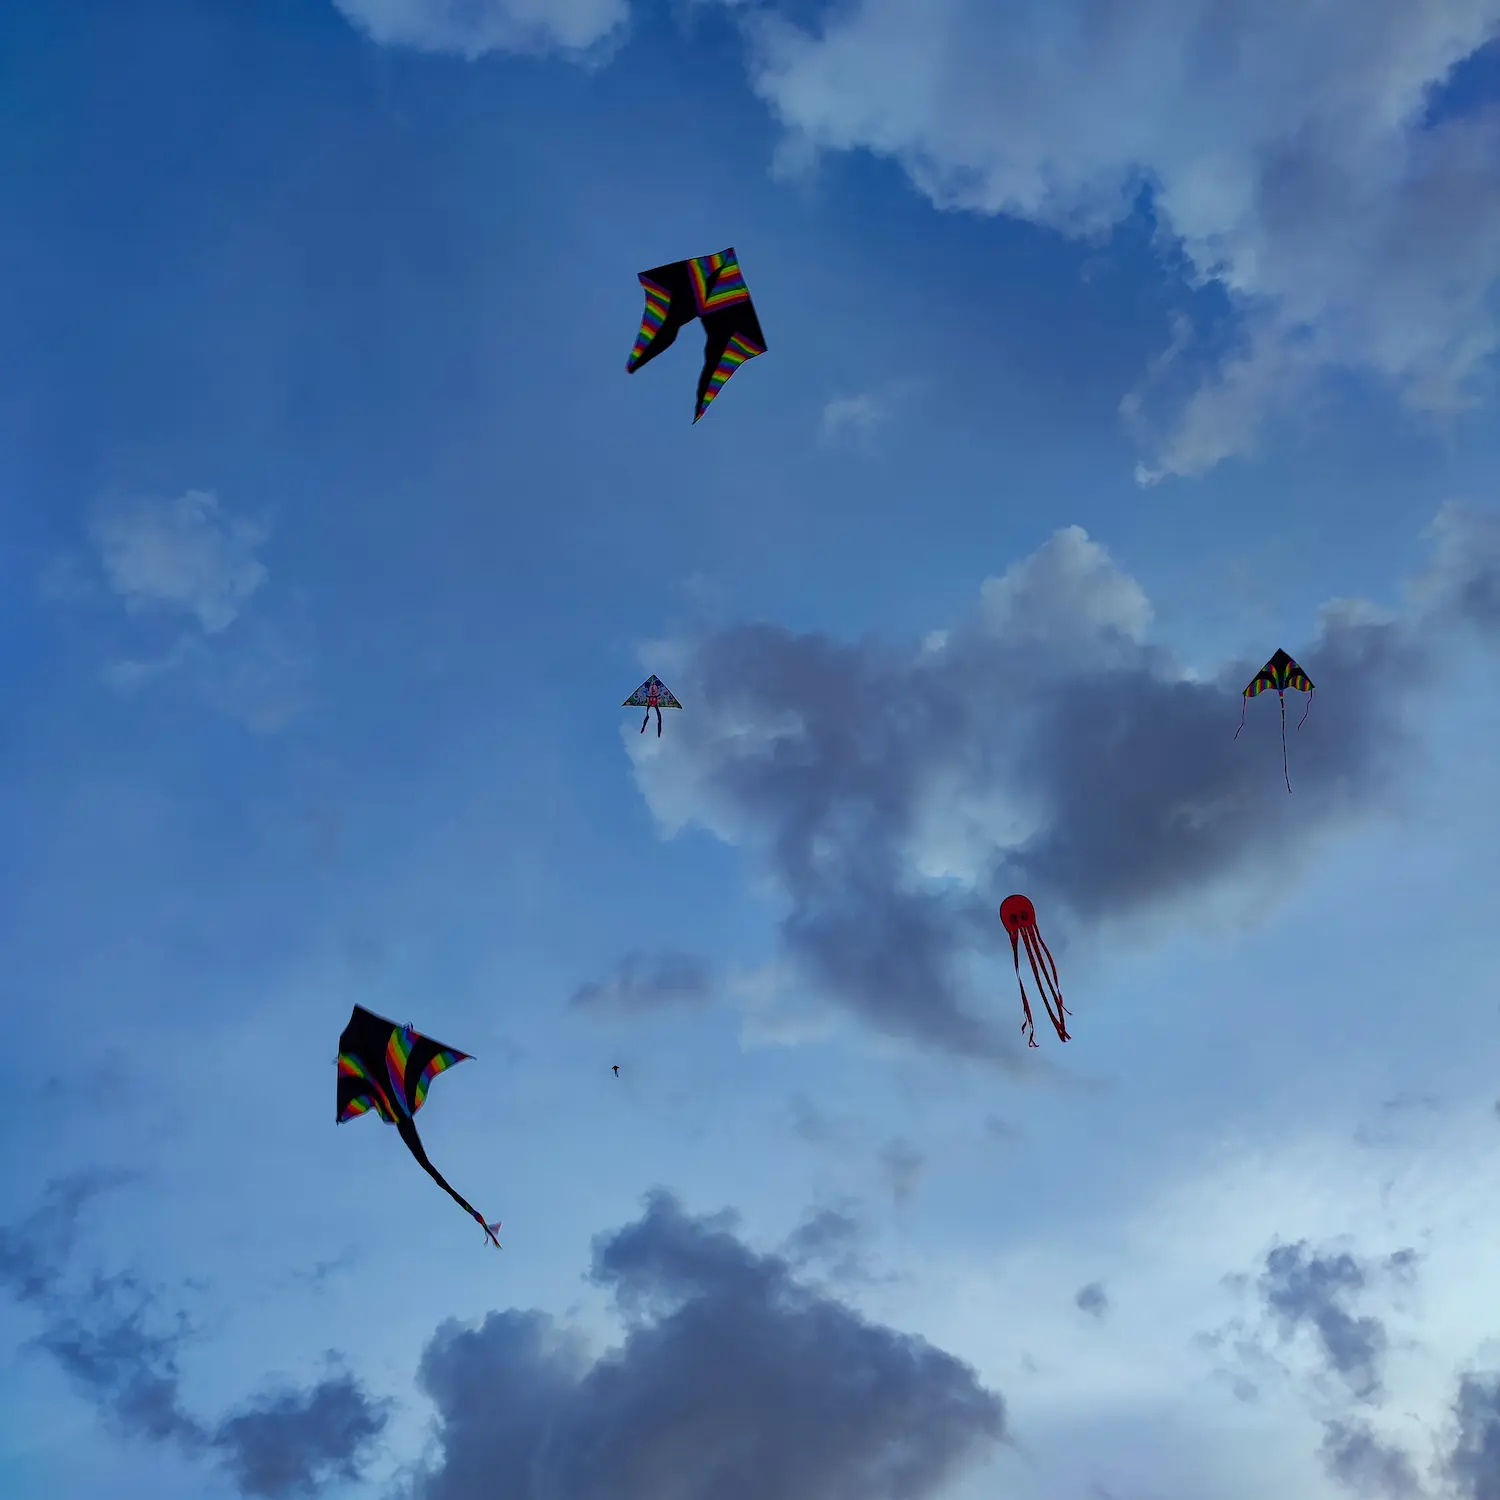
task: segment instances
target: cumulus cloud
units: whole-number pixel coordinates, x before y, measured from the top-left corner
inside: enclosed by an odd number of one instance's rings
[[[1462,1378],[1455,1406],[1456,1432],[1445,1465],[1447,1475],[1463,1500],[1496,1500],[1500,1495],[1500,1377],[1469,1374]]]
[[[218,1424],[206,1424],[182,1407],[179,1358],[189,1332],[183,1314],[162,1318],[156,1296],[131,1275],[94,1276],[82,1290],[67,1285],[67,1271],[75,1253],[83,1210],[102,1192],[128,1180],[122,1173],[81,1175],[52,1185],[39,1208],[18,1225],[0,1228],[0,1284],[41,1316],[44,1326],[34,1345],[49,1355],[119,1435],[173,1444],[189,1456],[212,1455],[220,1461],[242,1495],[268,1500],[317,1495],[330,1481],[358,1479],[370,1446],[385,1428],[386,1414],[347,1373],[335,1370],[308,1390],[280,1390],[257,1399]]]
[[[1387,1348],[1387,1333],[1381,1320],[1371,1315],[1356,1315],[1349,1307],[1351,1300],[1366,1289],[1372,1275],[1369,1267],[1351,1253],[1314,1254],[1305,1241],[1275,1247],[1268,1253],[1258,1287],[1266,1305],[1279,1324],[1283,1337],[1289,1338],[1304,1330],[1310,1333],[1327,1366],[1344,1381],[1358,1399],[1372,1401],[1382,1397],[1382,1364]],[[1414,1252],[1404,1251],[1386,1261],[1386,1270],[1402,1271],[1410,1265]]]
[[[732,1215],[693,1219],[667,1194],[655,1194],[641,1220],[595,1242],[593,1279],[612,1290],[629,1330],[621,1347],[594,1360],[579,1338],[538,1312],[491,1313],[478,1328],[443,1327],[423,1354],[419,1380],[437,1408],[437,1453],[414,1481],[415,1500],[487,1500],[501,1489],[520,1500],[661,1500],[753,1500],[768,1493],[789,1500],[859,1495],[862,1500],[921,1500],[935,1494],[1006,1434],[1003,1402],[979,1384],[971,1368],[923,1340],[865,1320],[843,1303],[805,1287],[780,1255],[756,1253],[735,1235]]]
[[[615,37],[630,17],[627,0],[333,0],[338,10],[358,29],[379,44],[434,53],[451,53],[472,60],[488,53],[543,54],[556,51],[584,58]]]
[[[1322,1453],[1324,1464],[1330,1474],[1364,1500],[1417,1500],[1424,1492],[1411,1456],[1399,1446],[1382,1440],[1364,1423],[1336,1419],[1326,1425]]]
[[[744,11],[753,85],[787,131],[782,160],[861,149],[895,160],[937,207],[1013,216],[1078,236],[1105,235],[1149,198],[1162,238],[1193,284],[1217,283],[1240,313],[1239,339],[1209,375],[1155,409],[1190,351],[1179,337],[1126,406],[1149,448],[1140,478],[1197,474],[1252,446],[1264,415],[1303,396],[1321,373],[1342,366],[1381,378],[1415,411],[1446,414],[1467,405],[1500,338],[1495,289],[1500,276],[1500,108],[1459,109],[1441,92],[1453,69],[1500,33],[1500,0],[1369,0],[1351,31],[1347,5],[1290,0],[976,0],[851,0],[808,30],[767,9]]]
[[[1036,899],[1055,952],[1069,914],[1095,923],[1201,897],[1216,881],[1293,866],[1326,833],[1379,810],[1413,747],[1401,724],[1401,699],[1433,664],[1432,636],[1420,623],[1347,600],[1328,605],[1310,642],[1285,642],[1320,685],[1317,710],[1294,742],[1294,798],[1283,792],[1274,705],[1235,740],[1243,685],[1266,657],[1268,642],[1210,677],[1192,674],[1147,638],[1152,608],[1141,587],[1078,527],[1067,528],[982,590],[956,622],[918,642],[845,642],[766,624],[731,627],[669,647],[697,707],[665,755],[624,735],[640,787],[666,833],[693,823],[747,849],[784,905],[776,970],[784,986],[841,1007],[878,1031],[975,1057],[1006,1060],[1015,1048],[970,993],[969,964],[1001,950],[998,902],[1016,888]]]
[[[162,612],[194,616],[205,634],[217,634],[231,625],[267,578],[267,570],[256,554],[268,535],[260,525],[224,514],[215,495],[202,491],[190,491],[173,500],[138,499],[104,504],[94,516],[89,529],[110,585],[131,612]]]
[[[672,1006],[690,1006],[705,1003],[713,996],[714,986],[711,967],[703,958],[681,953],[633,954],[624,957],[608,977],[581,986],[570,999],[572,1008],[621,1016],[636,1015]]]

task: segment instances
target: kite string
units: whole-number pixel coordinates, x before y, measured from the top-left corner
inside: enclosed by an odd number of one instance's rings
[[[1235,733],[1234,737],[1237,741],[1239,734],[1245,726],[1249,694],[1242,695],[1242,715],[1240,724]]]
[[[1306,719],[1311,709],[1313,698],[1313,690],[1309,689],[1308,693],[1307,704],[1301,720],[1299,720],[1297,727],[1299,731]]]

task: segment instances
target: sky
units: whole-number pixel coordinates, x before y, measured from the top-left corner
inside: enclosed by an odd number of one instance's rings
[[[1500,762],[1500,0],[413,0],[0,0],[0,1014],[14,1040],[0,1140],[0,1492],[23,1499],[282,1500],[1496,1500],[1500,1495],[1500,1324],[1493,1297],[1500,1169]],[[376,1117],[334,1126],[337,1038],[357,1003],[473,1055],[434,1081],[419,1121],[433,1163],[502,1231],[495,1252]],[[734,246],[768,341],[694,425],[698,331],[628,377],[645,269]],[[1031,897],[1070,1012],[1064,1046],[996,915],[1012,891]],[[1317,684],[1289,695],[1285,775],[1277,699],[1240,694],[1278,647]],[[658,738],[619,705],[653,672],[681,699]],[[1019,972],[1042,1024],[1025,1046]]]

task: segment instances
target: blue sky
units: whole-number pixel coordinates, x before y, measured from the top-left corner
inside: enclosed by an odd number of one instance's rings
[[[0,5],[0,256],[1,1000],[18,1052],[0,1192],[0,1490],[28,1496],[701,1497],[1096,1500],[1490,1496],[1500,1481],[1500,1326],[1491,1319],[1500,1050],[1494,933],[1500,440],[1500,0],[1407,4],[925,0],[725,4],[710,0],[88,0]],[[332,1128],[335,1040],[356,1001],[476,1055],[436,1083],[420,1122],[432,1159],[504,1232],[496,1256],[376,1120]],[[627,379],[643,267],[734,245],[770,343],[692,426],[697,334]],[[1027,1051],[999,899],[1028,891],[1059,964],[1074,1040]],[[1318,684],[1283,787],[1275,701],[1255,700],[1236,742],[1243,682],[1283,645]],[[660,741],[617,705],[652,671],[682,698]]]

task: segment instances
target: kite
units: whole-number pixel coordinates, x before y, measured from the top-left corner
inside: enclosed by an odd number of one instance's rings
[[[619,1065],[613,1065],[613,1072],[616,1077],[618,1077],[620,1072]]]
[[[1304,692],[1308,695],[1307,705],[1297,727],[1299,731],[1311,708],[1314,684],[1296,661],[1283,650],[1279,649],[1243,690],[1242,714],[1241,723],[1235,734],[1236,740],[1245,723],[1245,713],[1250,699],[1268,690],[1277,690],[1281,708],[1281,731],[1284,775],[1288,792],[1291,792],[1286,751],[1285,724],[1286,720],[1284,694],[1289,689]]]
[[[646,710],[640,733],[645,732],[652,710],[656,712],[658,738],[662,733],[661,708],[681,709],[682,705],[654,673],[621,705],[630,707],[643,706]]]
[[[1000,919],[1010,937],[1024,1012],[1021,1030],[1028,1034],[1028,1046],[1036,1047],[1033,1016],[1019,967],[1019,947],[1023,940],[1040,993],[1059,1038],[1064,1043],[1070,1040],[1064,1019],[1069,1013],[1063,1003],[1055,962],[1038,930],[1034,905],[1025,895],[1013,894],[1004,900],[999,909]]]
[[[422,1106],[432,1077],[471,1056],[416,1033],[410,1025],[400,1026],[356,1005],[339,1041],[337,1100],[337,1123],[343,1123],[374,1109],[387,1123],[396,1125],[403,1141],[424,1170],[484,1228],[487,1238],[498,1248],[499,1221],[491,1224],[450,1186],[428,1159],[412,1118]]]
[[[647,297],[642,322],[625,369],[631,374],[669,347],[686,324],[700,317],[705,331],[705,357],[698,384],[694,424],[700,419],[728,380],[744,362],[767,351],[767,346],[734,250],[733,246],[718,253],[656,267],[637,275]]]

